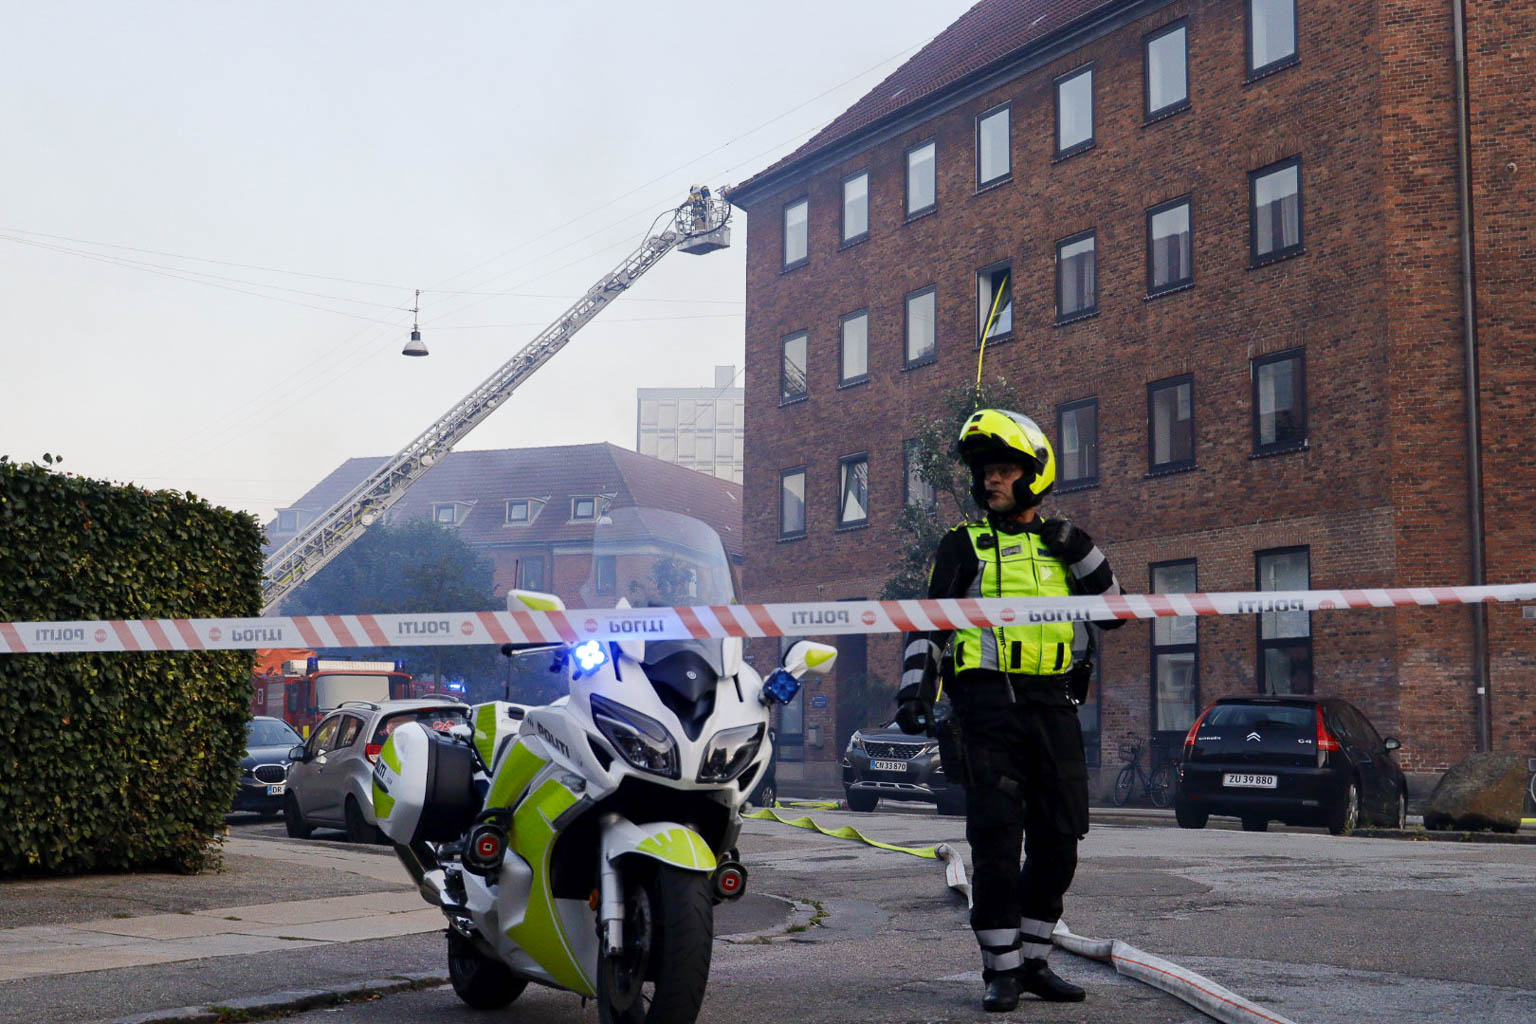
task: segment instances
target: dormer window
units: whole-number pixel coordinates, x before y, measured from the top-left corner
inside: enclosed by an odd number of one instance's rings
[[[506,506],[506,517],[505,521],[509,524],[518,524],[530,522],[530,502],[526,500],[519,501],[507,501]]]
[[[591,521],[596,519],[596,499],[592,496],[573,496],[571,500],[571,519],[575,521],[582,520]]]
[[[455,525],[463,520],[467,514],[469,506],[460,503],[448,502],[446,503],[433,503],[432,508],[432,520],[439,525]]]

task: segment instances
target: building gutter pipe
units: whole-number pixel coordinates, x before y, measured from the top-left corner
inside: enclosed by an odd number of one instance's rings
[[[1464,0],[1451,0],[1454,34],[1457,138],[1457,162],[1464,345],[1464,385],[1467,415],[1467,446],[1468,498],[1471,586],[1485,585],[1486,580],[1480,439],[1480,402],[1471,187]],[[1469,605],[1473,626],[1473,669],[1476,703],[1477,751],[1491,751],[1491,699],[1487,658],[1487,623],[1485,606],[1480,603]]]

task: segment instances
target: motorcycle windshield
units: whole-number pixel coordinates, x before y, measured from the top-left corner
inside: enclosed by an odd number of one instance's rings
[[[586,607],[613,607],[622,600],[635,608],[730,604],[735,598],[730,563],[718,534],[704,522],[676,512],[644,507],[613,508],[595,525],[590,571],[581,593]],[[647,641],[644,662],[651,666],[679,652],[690,652],[702,658],[718,676],[724,672],[722,641],[712,639]]]

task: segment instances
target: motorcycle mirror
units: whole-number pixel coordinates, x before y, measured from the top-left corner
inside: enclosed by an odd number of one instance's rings
[[[507,593],[508,612],[543,611],[563,611],[566,607],[562,599],[554,594],[527,590],[513,589]]]
[[[836,659],[836,649],[830,645],[808,640],[800,640],[790,647],[784,658],[784,668],[797,679],[806,674],[824,675],[830,672]]]

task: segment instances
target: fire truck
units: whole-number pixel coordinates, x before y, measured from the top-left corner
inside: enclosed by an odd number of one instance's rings
[[[398,662],[322,659],[309,652],[258,652],[253,681],[251,714],[281,718],[307,738],[310,728],[324,715],[346,701],[356,700],[375,701],[418,697],[416,681]],[[305,656],[279,660],[272,655],[293,653]]]

